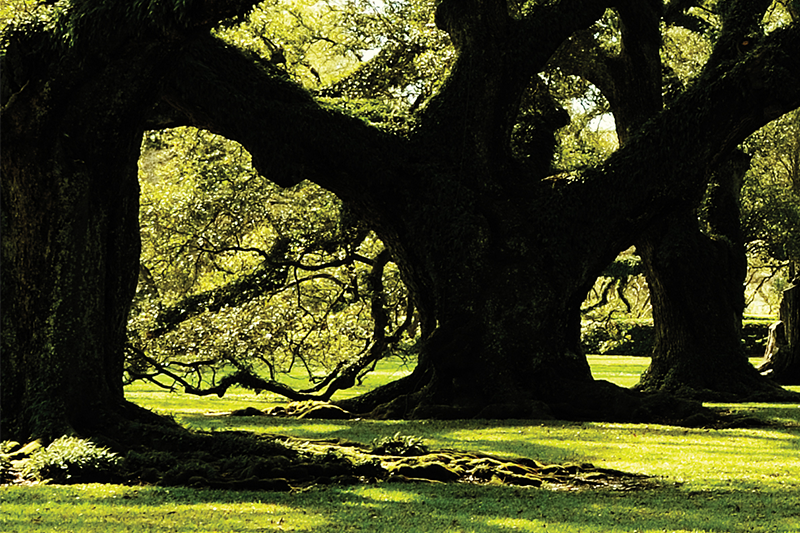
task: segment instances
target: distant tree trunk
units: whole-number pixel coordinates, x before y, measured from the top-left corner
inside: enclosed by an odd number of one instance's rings
[[[655,338],[651,364],[642,376],[637,388],[646,391],[665,391],[700,399],[744,397],[764,389],[763,380],[749,363],[740,345],[742,303],[739,274],[743,258],[731,248],[730,243],[713,239],[701,233],[693,211],[685,211],[680,216],[672,215],[665,231],[651,232],[636,246],[643,258],[652,300]]]
[[[758,368],[761,373],[769,377],[776,382],[785,385],[800,385],[800,277],[795,277],[790,287],[784,290],[780,310],[780,320],[770,327],[769,338],[763,361]]]
[[[738,215],[739,195],[742,179],[749,166],[749,159],[737,151],[731,160],[716,170],[709,191],[705,216],[709,227],[709,235],[700,231],[694,210],[686,209],[665,219],[661,229],[646,232],[637,246],[642,255],[652,299],[655,337],[651,365],[642,376],[637,388],[644,391],[665,391],[696,399],[713,400],[742,400],[753,396],[781,398],[786,392],[760,376],[748,360],[741,345],[741,324],[744,307],[743,284],[746,272],[746,259],[742,243]]]

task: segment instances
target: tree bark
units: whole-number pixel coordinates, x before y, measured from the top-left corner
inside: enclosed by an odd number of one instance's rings
[[[3,110],[3,179],[2,183],[3,263],[3,383],[2,398],[4,429],[10,433],[43,437],[72,432],[74,428],[97,424],[124,399],[121,381],[127,314],[136,287],[139,255],[137,160],[142,131],[137,115],[143,115],[152,101],[142,96],[154,90],[146,81],[163,53],[151,49],[144,53],[126,55],[94,72],[51,63],[44,71],[30,72],[28,80]],[[13,55],[4,66],[6,72],[29,67],[13,63]]]
[[[653,302],[655,341],[651,364],[636,387],[645,391],[666,391],[697,399],[718,400],[742,399],[770,389],[777,389],[764,382],[746,358],[740,344],[743,303],[740,286],[743,279],[741,255],[726,240],[710,238],[699,231],[694,211],[685,210],[681,217],[671,216],[669,226],[662,231],[648,233],[638,246],[644,261]]]
[[[693,209],[685,209],[665,219],[666,227],[646,232],[638,242],[637,246],[643,258],[652,300],[655,338],[651,364],[642,376],[636,388],[645,391],[665,391],[700,400],[741,401],[754,397],[780,399],[789,397],[787,392],[762,378],[749,363],[741,344],[741,329],[744,306],[743,284],[746,273],[746,260],[739,224],[738,197],[742,179],[749,166],[749,158],[735,152],[735,158],[716,170],[707,197],[706,218],[709,228],[705,233],[698,228],[697,215]]]
[[[145,118],[156,101],[158,83],[175,51],[175,37],[146,32],[137,35],[134,24],[115,32],[103,48],[90,46],[87,33],[76,34],[71,46],[51,28],[34,24],[18,29],[6,29],[6,51],[2,58],[2,303],[2,390],[0,398],[3,438],[47,438],[100,429],[138,410],[124,400],[122,381],[128,310],[134,297],[139,267],[138,184],[137,165]],[[203,24],[208,24],[210,2],[194,13]],[[221,11],[229,14],[232,2],[226,2]]]

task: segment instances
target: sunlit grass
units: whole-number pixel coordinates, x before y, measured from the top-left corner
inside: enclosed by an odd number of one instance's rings
[[[262,409],[289,402],[286,398],[273,393],[263,392],[259,394],[237,387],[230,388],[223,397],[211,396],[199,397],[183,393],[179,386],[173,392],[151,383],[139,381],[126,387],[126,399],[144,405],[150,409],[163,414],[203,414],[224,413],[250,406]],[[381,385],[398,379],[410,373],[414,368],[396,359],[379,362],[375,370],[366,376],[363,382],[349,389],[338,391],[333,399],[344,399],[359,395]],[[309,387],[310,383],[307,377],[298,369],[290,375],[281,378],[288,385],[298,390]]]
[[[106,532],[127,531],[193,531],[214,532],[280,530],[285,523],[295,530],[308,531],[323,530],[328,521],[320,514],[311,514],[284,498],[282,502],[275,502],[272,494],[259,495],[207,490],[203,491],[181,488],[137,487],[92,484],[55,487],[9,487],[0,489],[2,508],[0,512],[0,530],[9,533],[20,531]]]
[[[650,357],[607,356],[588,356],[594,379],[610,381],[624,387],[631,387],[638,383],[640,376],[650,363]]]

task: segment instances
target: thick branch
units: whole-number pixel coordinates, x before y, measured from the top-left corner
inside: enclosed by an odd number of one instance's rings
[[[163,98],[188,118],[192,125],[209,130],[240,142],[253,155],[253,163],[260,173],[283,186],[290,186],[309,178],[344,198],[352,198],[374,188],[388,187],[391,183],[390,169],[398,168],[398,156],[403,150],[399,140],[342,113],[318,105],[309,94],[271,65],[253,59],[213,38],[203,36],[191,44],[165,84]]]
[[[519,56],[519,67],[527,71],[527,75],[531,76],[543,69],[545,64],[566,39],[576,32],[586,28],[601,18],[605,10],[613,5],[613,0],[562,0],[559,2],[546,4],[538,7],[516,26],[513,38],[516,44],[515,51]]]
[[[621,143],[625,142],[638,127],[662,108],[661,90],[660,31],[660,2],[625,1],[619,3],[617,10],[621,23],[621,46],[619,52],[613,53],[603,50],[591,30],[578,32],[558,50],[551,60],[552,65],[572,74],[582,77],[598,87],[609,102],[616,122],[617,134]]]
[[[255,6],[259,4],[262,0],[200,0],[191,4],[188,13],[192,26],[199,27],[209,26],[215,24],[224,19],[245,15]]]
[[[429,102],[420,120],[425,128],[418,131],[420,143],[435,147],[456,163],[491,168],[511,157],[511,133],[516,121],[522,96],[532,77],[541,70],[560,44],[578,29],[585,28],[601,17],[609,2],[596,0],[566,0],[550,5],[537,7],[522,20],[514,20],[507,14],[506,3],[493,0],[472,0],[466,3],[454,0],[441,3],[437,12],[437,23],[451,35],[459,51],[452,73],[443,89]]]
[[[727,157],[731,150],[749,135],[768,122],[800,105],[800,28],[795,26],[772,34],[737,63],[713,69],[663,111],[647,123],[600,170],[587,173],[587,181],[564,185],[565,189],[570,189],[569,199],[580,203],[573,211],[585,213],[585,231],[579,239],[590,246],[608,240],[596,234],[597,220],[610,212],[620,215],[617,223],[602,230],[605,235],[620,241],[614,248],[623,249],[630,245],[632,237],[646,228],[649,221],[670,210],[678,203],[688,201],[699,202],[708,178],[705,169],[713,168]]]

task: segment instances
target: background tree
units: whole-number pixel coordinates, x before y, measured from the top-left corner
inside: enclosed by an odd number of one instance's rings
[[[782,395],[781,391],[759,377],[747,360],[741,345],[741,323],[744,306],[742,284],[745,274],[745,255],[738,217],[738,192],[749,163],[745,156],[736,156],[707,169],[712,178],[706,197],[705,226],[701,231],[697,223],[697,198],[686,198],[682,206],[638,237],[637,248],[643,257],[653,306],[655,341],[651,365],[638,386],[645,390],[664,390],[698,398],[743,398],[756,393]],[[670,3],[665,10],[660,2],[637,3],[619,5],[607,14],[605,23],[580,33],[554,57],[553,64],[582,76],[596,85],[608,100],[620,142],[624,144],[642,123],[663,108],[662,93],[673,99],[683,86],[679,72],[685,77],[694,73],[686,67],[684,57],[688,55],[696,62],[705,55],[711,63],[725,61],[730,51],[741,55],[742,46],[751,46],[763,25],[758,12],[745,17],[740,14],[725,17],[726,24],[720,26],[720,17],[730,6],[701,6],[701,2]],[[738,44],[709,57],[710,47],[701,40],[711,38]],[[662,22],[666,24],[666,40],[659,29]],[[676,39],[682,44],[682,53],[676,53]],[[703,7],[701,18],[691,9]],[[588,55],[576,51],[589,50]]]
[[[776,285],[781,294],[779,323],[772,325],[764,361],[758,368],[780,384],[800,384],[800,366],[798,328],[800,321],[797,293],[797,277],[800,254],[800,147],[800,131],[798,127],[798,113],[794,112],[785,116],[759,131],[748,143],[753,153],[755,171],[745,185],[743,217],[748,231],[748,241],[753,254],[764,264],[773,267],[778,276]]]

